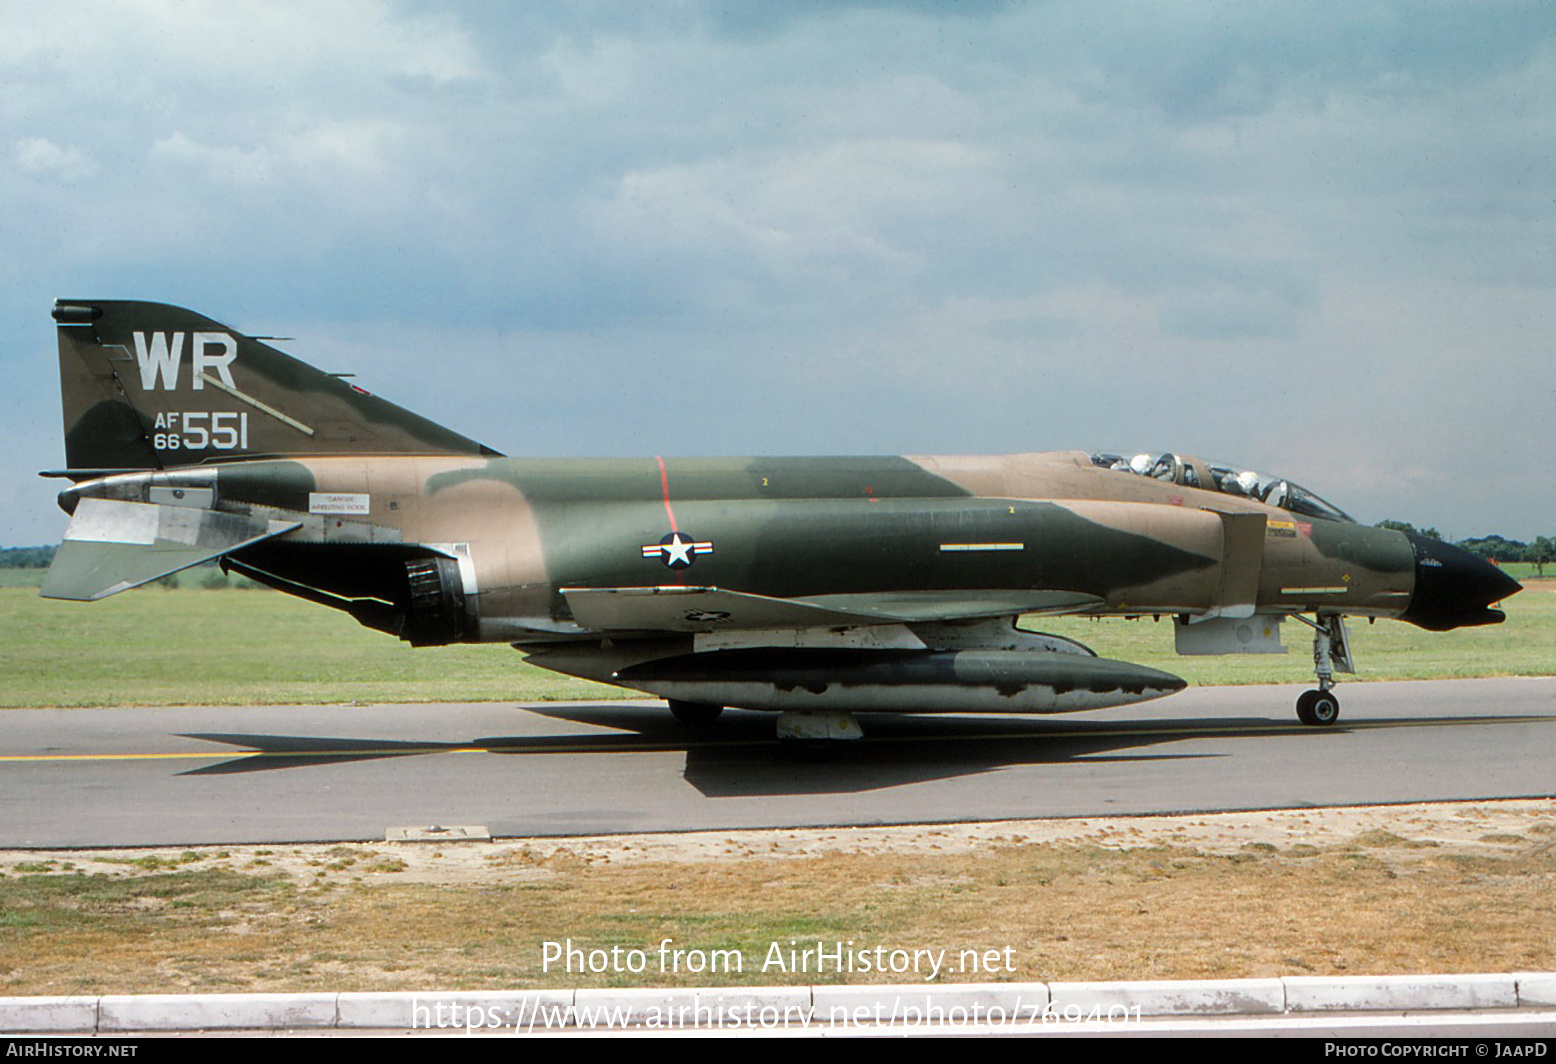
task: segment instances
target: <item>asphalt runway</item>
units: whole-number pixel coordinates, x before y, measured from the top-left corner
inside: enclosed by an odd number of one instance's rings
[[[1344,716],[1330,729],[1298,725],[1292,707],[1301,686],[1195,688],[1146,706],[1045,717],[861,715],[867,737],[830,764],[793,763],[777,748],[771,713],[730,711],[710,730],[688,731],[657,702],[4,710],[0,749],[0,848],[144,846],[370,840],[398,827],[473,825],[510,837],[768,827],[841,826],[1239,810],[1556,796],[1556,678],[1348,683],[1340,688]]]

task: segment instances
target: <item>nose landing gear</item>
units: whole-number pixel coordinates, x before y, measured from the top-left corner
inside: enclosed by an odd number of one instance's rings
[[[1315,628],[1313,653],[1315,672],[1320,687],[1303,693],[1296,702],[1296,713],[1302,723],[1312,726],[1328,726],[1334,724],[1340,717],[1340,706],[1338,698],[1332,691],[1335,671],[1354,674],[1348,639],[1342,615],[1320,615],[1316,623],[1296,614],[1295,618]]]

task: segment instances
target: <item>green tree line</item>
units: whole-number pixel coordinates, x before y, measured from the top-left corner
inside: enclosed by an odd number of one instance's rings
[[[56,549],[55,545],[26,547],[0,548],[0,568],[42,568],[51,565]]]
[[[1521,562],[1534,564],[1538,573],[1543,576],[1544,565],[1556,562],[1556,537],[1540,536],[1531,544],[1494,534],[1487,536],[1457,540],[1452,544],[1483,558],[1498,563]],[[1439,539],[1443,538],[1436,528],[1417,528],[1406,522],[1387,520],[1378,523],[1376,527],[1417,534]]]

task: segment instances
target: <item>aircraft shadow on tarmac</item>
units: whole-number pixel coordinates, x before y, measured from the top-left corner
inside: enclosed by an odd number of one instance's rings
[[[475,750],[511,755],[667,752],[685,751],[684,779],[708,798],[850,793],[985,773],[1013,766],[1195,760],[1232,756],[1216,751],[1149,753],[1151,746],[1218,737],[1311,738],[1344,733],[1344,727],[1321,730],[1259,718],[1184,719],[1146,722],[872,714],[862,716],[866,736],[823,763],[797,763],[786,756],[773,736],[773,713],[731,711],[707,729],[690,729],[652,707],[574,704],[531,708],[530,713],[613,730],[569,735],[486,737],[459,743],[230,733],[186,733],[184,737],[246,748],[234,758],[184,772],[179,775],[219,775]]]

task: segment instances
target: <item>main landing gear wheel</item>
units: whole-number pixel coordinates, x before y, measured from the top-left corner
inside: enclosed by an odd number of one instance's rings
[[[1328,726],[1334,724],[1340,717],[1340,708],[1337,696],[1332,691],[1318,690],[1309,690],[1299,697],[1296,706],[1297,715],[1303,724],[1314,726]]]
[[[704,727],[712,725],[722,713],[724,707],[719,705],[676,700],[668,700],[668,706],[673,716],[682,724],[693,727]]]

